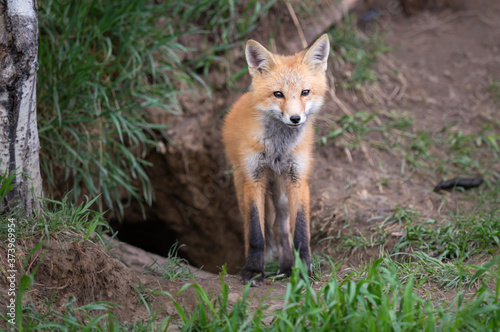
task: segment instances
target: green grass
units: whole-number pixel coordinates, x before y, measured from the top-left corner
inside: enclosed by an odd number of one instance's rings
[[[62,201],[43,199],[44,209],[31,216],[25,216],[12,212],[4,218],[14,218],[16,221],[16,232],[18,240],[32,239],[34,238],[40,241],[52,238],[79,237],[83,240],[93,239],[98,240],[105,229],[109,228],[108,224],[103,218],[103,213],[96,212],[90,208],[97,199],[88,200],[79,204],[69,202],[66,195]],[[6,223],[0,223],[0,239],[5,240],[7,235],[7,227]]]
[[[254,310],[249,310],[250,298],[248,285],[244,291],[241,298],[231,305],[228,301],[228,286],[221,277],[221,293],[217,296],[211,297],[197,284],[186,284],[179,293],[193,286],[199,298],[199,303],[193,311],[189,311],[176,301],[177,312],[181,319],[181,331],[201,330],[208,331],[268,331],[391,331],[410,330],[447,331],[469,329],[494,329],[500,327],[500,304],[498,300],[499,271],[493,272],[497,277],[497,286],[495,290],[490,290],[483,284],[469,301],[464,301],[464,294],[460,293],[449,303],[438,304],[432,299],[425,299],[416,294],[420,285],[413,276],[405,279],[398,278],[399,267],[389,259],[380,259],[366,267],[364,275],[358,279],[353,274],[339,282],[335,274],[330,282],[318,289],[312,286],[308,281],[306,268],[298,260],[286,289],[282,308],[270,313],[265,313],[267,308],[263,302]],[[479,268],[473,277],[484,273],[485,269]]]
[[[384,244],[386,241],[386,235],[382,231],[377,234],[373,234],[369,239],[363,233],[359,232],[357,234],[352,234],[345,236],[339,236],[340,241],[338,245],[337,249],[346,249],[352,254],[358,250],[362,250],[366,251],[366,249]]]
[[[368,231],[351,231],[346,235],[342,235],[340,231],[336,236],[325,236],[325,234],[317,235],[317,240],[316,245],[326,241],[333,241],[334,247],[328,251],[330,253],[345,251],[351,255],[358,251],[367,252],[367,249],[377,247],[382,250],[381,246],[385,244],[390,233],[385,228],[385,226],[389,226],[396,223],[401,226],[405,227],[413,222],[417,222],[421,219],[418,214],[410,208],[404,207],[396,206],[392,214],[388,216],[375,216],[368,221],[380,221]],[[353,229],[349,226],[344,227],[348,229]]]
[[[77,200],[86,189],[92,197],[102,193],[103,208],[118,207],[121,214],[123,209],[119,193],[124,192],[142,201],[151,202],[153,194],[145,169],[149,164],[143,159],[146,151],[157,142],[155,130],[163,127],[149,123],[145,107],[162,107],[166,112],[180,114],[181,110],[176,100],[176,80],[192,81],[189,75],[179,70],[180,62],[177,53],[183,51],[184,47],[176,41],[176,33],[164,33],[170,29],[168,25],[161,29],[157,27],[162,12],[171,10],[169,1],[156,6],[145,0],[115,1],[78,1],[71,6],[59,1],[49,1],[41,4],[39,14],[40,35],[39,60],[40,64],[38,98],[39,113],[44,115],[39,119],[39,131],[42,148],[41,153],[41,167],[48,186],[52,191],[69,181],[73,200]]]
[[[17,321],[16,326],[19,331],[144,331],[163,330],[167,328],[170,324],[171,317],[167,316],[162,318],[158,317],[158,313],[152,312],[147,301],[141,294],[140,299],[148,309],[148,318],[130,323],[124,323],[119,320],[113,310],[120,307],[114,303],[106,302],[95,302],[80,306],[75,306],[76,298],[71,296],[63,306],[63,310],[55,310],[54,305],[55,295],[50,298],[46,298],[40,303],[36,303],[29,301],[24,304],[19,300],[16,304],[18,310],[22,310],[22,315],[17,316],[24,318]],[[23,297],[33,284],[33,275],[24,275],[21,280],[21,284],[18,291]],[[165,295],[165,292],[154,291]],[[0,318],[6,319],[1,313]]]
[[[459,174],[463,177],[475,177],[479,175],[489,178],[491,183],[496,179],[500,178],[500,172],[496,166],[500,160],[500,136],[497,125],[493,123],[487,123],[474,133],[465,134],[460,130],[450,130],[450,127],[445,127],[435,133],[415,129],[412,114],[406,111],[387,111],[369,112],[362,111],[349,115],[345,115],[339,118],[333,126],[330,132],[321,136],[317,143],[321,145],[325,145],[331,142],[350,150],[355,150],[360,148],[364,145],[388,152],[395,156],[400,163],[399,172],[404,176],[416,172],[430,175],[435,181],[454,178]]]
[[[396,206],[392,215],[389,216],[384,219],[380,227],[382,227],[386,224],[389,224],[398,223],[398,225],[407,225],[407,224],[412,222],[412,220],[418,220],[419,216],[417,212],[416,212],[412,209],[408,207]]]
[[[145,268],[144,273],[147,274],[153,274],[162,279],[173,280],[182,279],[184,280],[189,279],[193,279],[194,277],[192,270],[189,268],[189,264],[187,260],[178,257],[178,251],[183,245],[179,246],[176,242],[170,249],[166,258],[165,262],[161,264],[155,259],[153,259],[153,263]]]
[[[4,215],[8,211],[12,210],[13,206],[11,201],[8,198],[8,194],[14,187],[13,181],[14,181],[17,172],[14,172],[8,175],[8,166],[5,170],[4,175],[0,174],[0,216]],[[1,159],[0,162],[1,165]]]
[[[384,288],[382,298],[389,294],[387,301],[397,300],[393,308],[400,308],[388,316],[365,316],[353,309],[348,317],[361,325],[356,325],[345,322],[331,330],[427,330],[431,331],[486,330],[498,328],[499,309],[498,296],[499,285],[498,256],[500,245],[498,230],[500,226],[500,194],[498,161],[499,147],[498,123],[487,123],[474,132],[466,134],[460,130],[451,130],[452,125],[434,133],[415,129],[413,116],[409,112],[380,111],[372,113],[360,112],[339,118],[328,135],[323,136],[319,143],[328,144],[332,142],[350,150],[357,150],[364,145],[390,153],[400,164],[400,176],[406,179],[416,173],[425,174],[435,181],[457,177],[475,177],[481,174],[485,179],[482,187],[465,191],[456,190],[450,203],[446,194],[442,198],[449,216],[440,216],[422,223],[422,217],[410,208],[397,206],[391,216],[373,218],[380,221],[371,237],[365,233],[331,236],[337,247],[353,251],[366,249],[385,242],[383,227],[395,224],[404,227],[403,236],[380,265],[377,273],[382,275]],[[366,282],[371,266],[358,266],[346,280],[359,284]],[[446,302],[443,297],[443,292],[459,293],[456,297]],[[381,179],[380,184],[389,186],[391,179]],[[362,311],[366,310],[363,304],[357,303],[357,310]],[[404,320],[398,321],[400,313],[406,316]],[[364,294],[363,299],[370,299],[370,294]],[[331,271],[338,271],[332,264]],[[390,309],[383,307],[384,314]],[[344,279],[340,273],[337,278]]]
[[[37,271],[41,260],[45,259],[45,253],[38,253],[47,241],[59,241],[64,242],[89,241],[108,243],[102,236],[104,231],[109,229],[107,222],[103,219],[102,214],[90,209],[97,198],[92,199],[80,204],[71,203],[66,196],[62,201],[43,199],[43,209],[36,214],[27,216],[14,211],[4,210],[2,218],[15,220],[16,250],[18,263],[20,277],[16,294],[15,310],[17,318],[14,325],[19,331],[93,331],[112,330],[149,331],[162,327],[168,327],[171,317],[158,317],[159,313],[151,311],[150,303],[155,301],[155,296],[160,295],[168,296],[168,293],[154,289],[148,289],[141,284],[137,285],[138,303],[145,306],[149,315],[147,319],[124,324],[118,319],[113,310],[120,306],[110,302],[95,302],[79,306],[75,306],[77,299],[71,295],[61,309],[54,305],[58,293],[54,291],[50,297],[43,298],[30,296],[29,292],[34,285]],[[176,256],[178,247],[174,246],[170,252],[171,256],[167,259],[167,263],[160,267],[164,277],[175,278],[192,278],[192,273],[186,265],[180,265],[184,261]],[[7,252],[7,240],[10,233],[6,223],[0,223],[0,251]],[[17,249],[20,243],[28,244],[30,240],[37,244],[32,248],[27,248],[31,252],[21,255],[22,250]],[[0,274],[3,278],[7,278],[8,272],[4,266],[0,266]],[[6,174],[0,178],[0,184],[8,182],[10,178]],[[6,322],[12,319],[1,312],[0,318]],[[29,263],[36,256],[39,263],[34,267]],[[5,194],[9,192],[9,186],[5,186]],[[156,271],[154,263],[150,268]]]
[[[434,232],[424,228],[408,227],[408,234],[417,228],[419,242],[411,242],[423,246],[407,254],[403,251],[391,257],[381,258],[348,274],[339,272],[339,266],[328,257],[314,257],[316,275],[323,284],[310,284],[305,267],[298,258],[283,296],[277,299],[283,303],[281,308],[270,311],[265,298],[259,299],[256,307],[248,285],[236,302],[229,301],[229,286],[225,280],[227,273],[223,265],[221,275],[221,289],[218,295],[210,295],[199,284],[187,283],[181,288],[178,295],[193,287],[197,296],[197,305],[189,310],[171,294],[139,284],[136,289],[138,295],[137,304],[146,307],[148,315],[141,320],[125,323],[120,321],[115,314],[116,305],[108,302],[97,302],[75,307],[76,298],[70,297],[62,309],[54,309],[54,295],[40,303],[27,300],[26,294],[34,283],[35,271],[24,275],[19,283],[17,309],[23,320],[17,322],[18,330],[81,331],[124,330],[147,331],[175,326],[184,331],[201,330],[213,331],[312,330],[383,331],[416,330],[441,331],[496,329],[500,328],[500,271],[497,264],[500,257],[485,256],[487,264],[473,265],[466,263],[464,258],[450,260],[446,255],[436,255],[435,241],[466,244],[481,249],[474,241],[484,240],[484,248],[499,248],[494,235],[478,231],[486,229],[496,232],[498,205],[480,224],[466,218],[452,227],[440,227]],[[87,210],[91,201],[84,205],[63,207],[69,203],[52,201],[53,208],[35,220],[20,221],[23,233],[62,238],[72,232],[75,236],[82,234],[80,239],[96,231],[95,221],[100,220],[100,215]],[[390,224],[409,223],[417,217],[411,209],[400,207],[383,222]],[[176,259],[177,247],[173,247],[168,262],[173,263],[167,266],[151,265],[166,276],[179,276],[181,260]],[[151,309],[158,296],[170,297],[178,313],[172,317]],[[451,291],[458,294],[447,302],[432,294],[432,288]],[[498,202],[498,196],[488,194],[476,212],[483,210]],[[46,218],[59,221],[52,229]],[[3,237],[8,232],[1,227],[0,233]],[[474,234],[464,238],[465,233]]]
[[[376,32],[366,36],[356,28],[356,21],[352,15],[346,15],[343,23],[334,26],[328,33],[332,47],[333,72],[340,72],[344,73],[345,77],[339,78],[338,84],[341,89],[359,89],[366,85],[376,83],[378,79],[377,74],[374,67],[380,55],[391,50],[388,46],[384,44],[382,36]]]
[[[403,236],[395,247],[396,252],[410,252],[414,250],[430,253],[435,257],[439,259],[457,260],[462,261],[470,259],[476,259],[498,252],[500,245],[500,185],[492,179],[486,179],[484,184],[480,188],[464,191],[456,190],[460,192],[461,199],[449,211],[447,216],[437,219],[430,219],[422,223],[418,218],[404,218],[404,225],[407,225]]]
[[[410,254],[395,254],[393,263],[399,277],[402,279],[408,278],[408,276],[412,276],[422,284],[428,283],[437,289],[449,291],[455,289],[470,288],[477,285],[478,280],[474,277],[477,267],[470,264],[466,264],[460,260],[444,260],[438,257],[432,257],[422,251],[415,251]],[[481,281],[491,281],[488,275],[484,275]]]
[[[117,306],[103,301],[75,307],[73,297],[65,304],[63,313],[56,311],[52,308],[54,298],[47,299],[43,304],[36,306],[32,303],[23,305],[23,321],[17,326],[27,330],[36,329],[77,331],[126,330],[142,331],[167,328],[172,323],[183,331],[201,330],[206,331],[307,331],[311,330],[326,331],[388,331],[411,330],[442,331],[469,330],[494,330],[500,328],[500,305],[498,298],[500,287],[500,270],[492,269],[498,261],[498,256],[484,266],[466,267],[458,276],[446,275],[452,284],[455,278],[461,280],[464,286],[473,281],[481,284],[470,298],[465,298],[465,292],[460,292],[448,302],[444,302],[426,292],[422,285],[430,275],[442,281],[448,270],[445,265],[425,255],[414,255],[421,260],[418,267],[397,263],[388,258],[380,259],[369,265],[360,273],[352,273],[344,279],[338,278],[334,270],[331,280],[319,287],[309,283],[305,266],[297,259],[284,296],[279,299],[284,304],[279,309],[269,312],[263,298],[256,308],[251,305],[250,286],[246,286],[240,298],[234,302],[229,302],[229,286],[221,275],[221,290],[217,296],[210,295],[198,284],[187,283],[179,290],[177,296],[193,286],[198,298],[197,305],[190,311],[167,292],[138,289],[140,302],[148,307],[149,317],[143,320],[126,324],[121,323],[112,310]],[[175,306],[178,318],[170,316],[161,318],[148,306],[151,299],[143,295],[152,291],[170,296]],[[490,274],[495,287],[490,288],[479,280],[486,273]],[[29,289],[31,277],[23,277],[25,290]]]
[[[7,219],[11,218],[15,220],[15,239],[16,260],[24,259],[17,264],[19,276],[15,305],[16,317],[21,319],[16,319],[15,325],[19,331],[44,330],[66,330],[73,331],[85,329],[92,330],[103,320],[108,321],[112,325],[116,318],[110,309],[117,306],[111,303],[98,302],[75,308],[72,303],[76,300],[71,297],[65,306],[66,310],[62,313],[52,308],[55,297],[46,298],[42,303],[27,301],[29,291],[34,284],[34,277],[39,266],[32,266],[28,263],[49,239],[59,241],[99,241],[104,231],[110,226],[102,219],[102,214],[89,209],[96,199],[90,200],[80,204],[69,203],[66,195],[64,200],[60,201],[43,199],[43,209],[32,215],[23,215],[17,211],[9,211],[1,217]],[[0,247],[3,253],[7,252],[7,239],[9,235],[9,230],[6,223],[0,223]],[[36,244],[27,255],[20,255],[21,251],[17,247],[21,242],[25,243],[31,240]],[[0,267],[1,275],[6,278],[8,273],[4,267]],[[11,318],[0,314],[0,318],[7,321]],[[1,178],[1,182],[7,181],[6,175]],[[44,253],[38,259],[44,259]],[[96,312],[103,313],[96,316]]]
[[[459,215],[452,221],[440,226],[434,226],[435,220],[430,220],[423,224],[419,225],[410,225],[396,247],[396,250],[423,250],[427,252],[431,252],[435,255],[442,258],[457,259],[455,258],[465,259],[497,251],[500,246],[500,210],[496,209],[487,213],[472,213],[469,215]]]
[[[102,194],[98,202],[100,210],[115,208],[119,218],[123,213],[123,205],[132,198],[149,205],[155,197],[146,170],[150,165],[145,159],[147,152],[168,137],[162,134],[167,125],[152,124],[147,108],[152,107],[180,116],[183,112],[177,100],[181,87],[203,86],[209,96],[211,89],[204,80],[210,68],[228,67],[223,57],[225,51],[233,48],[251,31],[255,28],[260,17],[266,13],[275,1],[232,1],[208,0],[189,5],[181,1],[113,0],[84,0],[70,5],[59,0],[51,0],[40,4],[39,15],[40,36],[39,40],[38,105],[41,150],[41,166],[46,186],[51,194],[60,194],[58,190],[71,189],[71,201],[77,201],[85,192],[93,197]],[[179,39],[187,34],[203,40],[196,48],[186,48]]]
[[[488,124],[475,133],[466,135],[459,131],[450,131],[444,127],[441,132],[432,134],[421,130],[415,133],[402,132],[399,141],[389,143],[390,149],[403,156],[401,164],[401,173],[403,174],[409,171],[417,171],[429,174],[435,178],[439,173],[444,178],[452,178],[459,174],[471,177],[482,175],[488,177],[498,177],[500,173],[492,167],[499,161],[499,147],[500,135]]]
[[[172,18],[179,17],[178,26],[185,25],[195,25],[203,30],[207,39],[217,37],[220,41],[211,52],[212,54],[229,49],[233,47],[233,43],[241,41],[247,37],[249,33],[257,27],[258,19],[267,14],[269,10],[277,0],[263,1],[252,0],[248,1],[203,0],[196,3],[184,3],[180,1],[173,1],[174,5],[171,14]]]
[[[321,137],[318,142],[323,145],[326,145],[329,140],[333,140],[338,137],[343,137],[345,142],[344,145],[351,150],[359,146],[365,139],[365,134],[368,132],[375,132],[384,130],[386,128],[382,126],[373,125],[374,119],[376,117],[377,113],[358,112],[352,115],[344,115],[337,120],[337,126],[334,127],[330,133]]]

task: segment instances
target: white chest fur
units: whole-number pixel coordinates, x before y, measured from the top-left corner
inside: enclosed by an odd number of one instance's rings
[[[305,127],[295,128],[290,128],[282,122],[273,118],[269,118],[264,123],[261,135],[260,142],[264,147],[263,151],[256,152],[250,155],[245,158],[245,164],[247,172],[255,179],[260,178],[266,171],[270,171],[276,175],[283,175],[293,180],[301,176],[305,168],[305,163],[307,156],[294,152],[296,146],[300,143],[303,138],[305,131]]]

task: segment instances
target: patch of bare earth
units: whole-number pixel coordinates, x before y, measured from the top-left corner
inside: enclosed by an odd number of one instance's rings
[[[465,134],[477,133],[486,125],[491,124],[497,129],[500,113],[497,102],[490,92],[491,81],[500,76],[500,23],[495,19],[500,13],[500,3],[493,1],[461,2],[451,1],[456,5],[438,10],[425,10],[408,17],[395,7],[385,6],[383,26],[387,27],[386,42],[394,49],[378,63],[382,68],[382,73],[401,73],[385,85],[383,74],[380,91],[374,91],[369,87],[363,93],[353,94],[347,91],[337,91],[337,98],[343,102],[344,107],[336,107],[339,103],[328,103],[323,109],[324,121],[320,121],[320,133],[327,133],[329,129],[325,123],[331,122],[345,114],[360,111],[374,112],[382,110],[394,110],[399,113],[408,112],[414,120],[413,133],[424,131],[436,137],[445,126],[452,132],[461,131]],[[369,240],[377,237],[382,221],[393,213],[396,206],[411,208],[423,218],[448,219],[456,204],[465,205],[469,199],[461,193],[443,195],[433,192],[433,188],[443,176],[452,177],[468,176],[462,173],[448,174],[407,169],[402,175],[402,156],[390,151],[384,151],[365,144],[351,152],[342,149],[341,141],[331,146],[316,148],[316,172],[313,173],[312,196],[313,214],[319,222],[317,227],[323,235],[362,235]],[[350,250],[338,251],[344,266],[356,266],[391,248],[406,225],[395,224],[383,226],[382,231],[388,234],[388,241],[381,245],[354,251]],[[320,251],[333,247],[340,242],[334,240],[320,246]],[[432,151],[438,156],[447,157],[446,152]],[[391,186],[381,185],[381,179],[387,179]],[[357,8],[362,13],[369,8]],[[498,171],[498,165],[491,166]]]

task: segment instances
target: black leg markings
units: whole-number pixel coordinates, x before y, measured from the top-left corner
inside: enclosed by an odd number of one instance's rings
[[[299,251],[301,258],[307,266],[308,270],[310,269],[311,258],[310,257],[309,240],[310,242],[309,235],[309,230],[307,229],[308,225],[307,225],[305,212],[303,207],[298,211],[295,223],[294,244],[296,250]]]
[[[254,277],[259,276],[252,282],[252,286],[257,286],[264,281],[264,251],[265,241],[261,229],[258,210],[254,203],[251,202],[249,214],[249,246],[246,264],[241,273],[242,282],[247,283]]]
[[[280,258],[280,268],[279,272],[280,274],[284,274],[288,276],[290,276],[294,262],[294,258],[292,250],[290,244],[289,239],[289,235],[285,236],[281,236],[279,240],[280,244],[280,249],[281,253]]]

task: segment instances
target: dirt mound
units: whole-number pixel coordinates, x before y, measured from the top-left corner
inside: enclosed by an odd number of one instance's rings
[[[121,243],[119,253],[122,257],[128,257],[127,262],[131,262],[136,271],[130,268],[120,261],[107,253],[105,249],[90,241],[84,241],[73,234],[68,234],[62,239],[48,241],[30,257],[30,253],[37,244],[33,242],[18,241],[16,250],[18,279],[25,263],[25,274],[34,274],[34,283],[24,298],[23,303],[31,302],[36,306],[36,310],[42,314],[47,314],[47,304],[51,301],[50,310],[61,313],[68,310],[67,303],[71,302],[73,308],[96,302],[108,302],[113,304],[111,309],[118,319],[125,324],[150,317],[148,310],[153,310],[161,317],[177,315],[171,297],[167,294],[151,296],[150,290],[159,290],[175,296],[185,282],[181,281],[171,281],[157,278],[151,275],[142,275],[142,266],[137,262],[147,262],[151,260],[149,253],[143,251],[137,252],[134,248],[124,249],[128,246]],[[193,308],[196,303],[196,297],[193,289],[189,289],[176,299],[188,308]],[[9,298],[7,291],[7,282],[6,278],[0,278],[0,299],[6,303]],[[207,285],[213,285],[207,289],[212,296],[220,288],[217,282],[209,282],[210,274],[202,273]],[[0,244],[0,265],[7,266],[3,259],[6,255],[7,249]],[[150,309],[146,308],[140,297],[139,293],[146,297]],[[6,327],[3,320],[0,326]],[[132,256],[128,251],[135,252]],[[82,314],[77,311],[72,314]]]
[[[79,305],[100,300],[112,300],[121,305],[126,305],[127,299],[120,298],[125,294],[133,292],[133,284],[138,280],[125,273],[126,268],[124,264],[108,256],[92,242],[79,242],[63,243],[52,241],[40,248],[41,255],[29,265],[38,267],[36,275],[36,281],[44,286],[38,290],[39,295],[49,297],[52,289],[57,289],[61,300],[73,295],[77,300],[75,304]]]
[[[138,282],[138,276],[130,273],[128,268],[122,263],[106,254],[101,248],[89,241],[84,242],[75,239],[71,243],[57,240],[49,240],[29,258],[29,254],[36,244],[19,242],[17,248],[17,271],[22,271],[21,262],[26,263],[26,274],[35,271],[34,278],[34,284],[29,293],[28,298],[39,304],[43,303],[46,299],[51,299],[55,296],[52,308],[60,312],[64,310],[64,306],[73,296],[74,300],[73,307],[77,307],[97,301],[107,301],[115,303],[123,307],[116,310],[117,316],[121,319],[127,319],[129,311],[133,305],[131,300],[136,294],[134,287]]]

